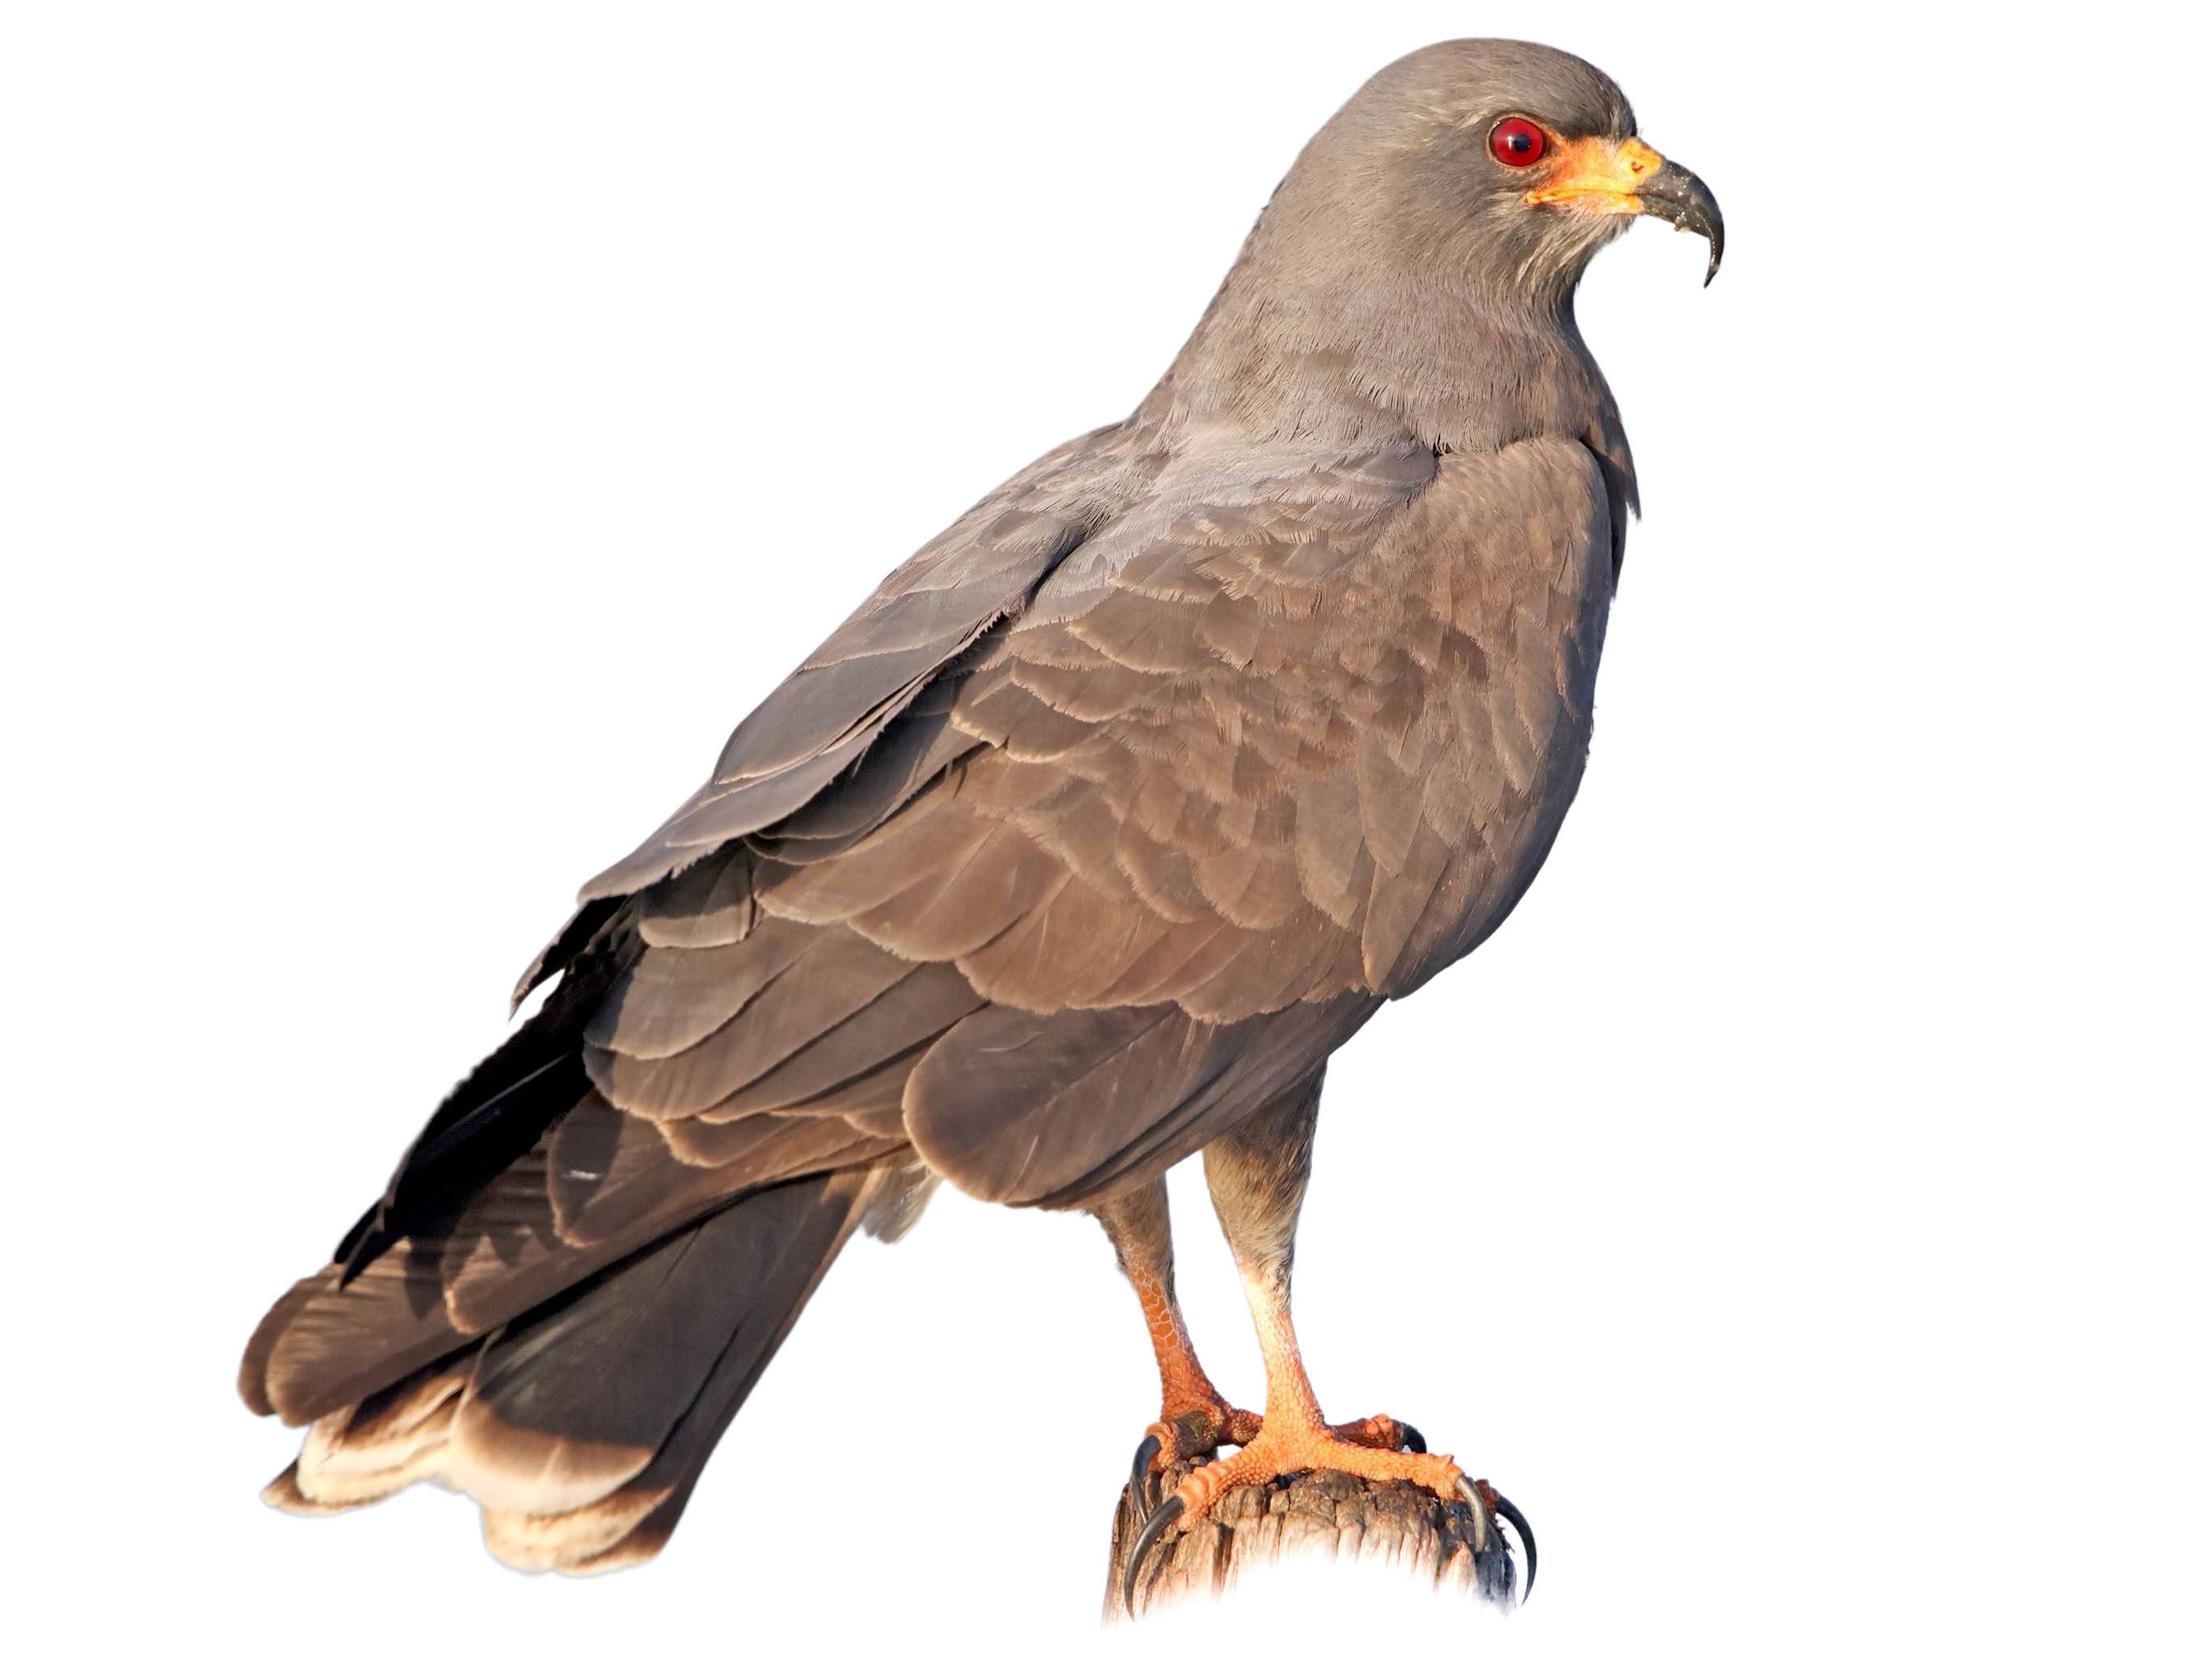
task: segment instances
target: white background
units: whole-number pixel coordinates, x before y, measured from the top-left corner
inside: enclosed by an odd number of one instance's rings
[[[585,877],[623,852],[701,777],[728,727],[895,562],[1034,453],[1130,409],[1166,364],[1297,147],[1368,72],[1451,34],[1528,33],[1587,54],[1627,88],[1650,139],[1711,182],[1733,231],[1727,270],[1700,293],[1701,245],[1644,226],[1596,263],[1581,314],[1625,408],[1644,477],[1583,796],[1534,894],[1478,957],[1370,1026],[1334,1066],[1299,1262],[1302,1334],[1328,1407],[1403,1413],[1529,1511],[1544,1546],[1539,1593],[1515,1621],[1327,1574],[1185,1622],[1182,1642],[1298,1651],[1351,1639],[1543,1654],[2205,1650],[2205,1328],[2203,151],[2191,42],[2122,15],[1863,8],[1705,15],[1685,4],[798,8],[80,3],[9,6],[0,50],[0,519],[7,592],[9,1442],[10,1622],[56,1644],[200,1638],[229,1653],[1053,1651],[1091,1642],[1110,1498],[1157,1399],[1135,1309],[1093,1224],[941,1200],[907,1243],[853,1249],[732,1431],[669,1551],[644,1571],[583,1583],[514,1576],[482,1553],[469,1504],[431,1492],[320,1524],[256,1503],[293,1439],[234,1401],[235,1352],[268,1299],[324,1255],[443,1090],[501,1034],[504,992]],[[1177,1175],[1186,1295],[1216,1376],[1256,1405],[1258,1358],[1194,1167]]]

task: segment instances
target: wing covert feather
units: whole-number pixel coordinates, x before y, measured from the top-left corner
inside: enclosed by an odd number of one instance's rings
[[[718,846],[768,828],[801,809],[860,760],[886,726],[924,694],[937,674],[1001,620],[1019,611],[1037,584],[1077,545],[1104,511],[1101,495],[1121,469],[1115,428],[1106,428],[1053,451],[981,501],[898,568],[732,733],[709,780],[633,854],[585,884],[584,902],[634,893],[688,866]]]

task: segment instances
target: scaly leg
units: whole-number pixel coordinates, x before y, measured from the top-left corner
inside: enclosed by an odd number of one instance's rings
[[[1466,1502],[1486,1520],[1501,1512],[1519,1524],[1517,1512],[1482,1483],[1473,1482],[1449,1457],[1428,1455],[1416,1436],[1408,1437],[1419,1449],[1400,1450],[1401,1425],[1385,1416],[1334,1429],[1326,1423],[1300,1358],[1290,1312],[1290,1282],[1297,1222],[1310,1172],[1311,1142],[1321,1082],[1319,1074],[1206,1148],[1206,1169],[1215,1206],[1245,1286],[1266,1364],[1268,1393],[1260,1431],[1236,1457],[1194,1468],[1150,1519],[1133,1549],[1124,1583],[1130,1606],[1146,1550],[1171,1527],[1187,1529],[1228,1490],[1317,1468],[1341,1470],[1371,1482],[1405,1481],[1424,1487],[1446,1504]]]
[[[1139,1514],[1147,1510],[1147,1478],[1157,1467],[1207,1455],[1224,1444],[1245,1445],[1259,1432],[1259,1415],[1230,1407],[1206,1374],[1193,1345],[1176,1295],[1170,1219],[1165,1183],[1158,1178],[1126,1195],[1101,1205],[1093,1211],[1109,1237],[1120,1266],[1138,1295],[1160,1374],[1162,1401],[1159,1419],[1151,1425],[1139,1448],[1131,1486]]]

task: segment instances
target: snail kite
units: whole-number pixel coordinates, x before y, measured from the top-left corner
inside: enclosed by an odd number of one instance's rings
[[[1296,160],[1189,341],[1133,414],[1044,454],[906,562],[734,731],[707,782],[633,853],[595,879],[516,993],[552,986],[540,1009],[445,1100],[329,1264],[283,1296],[251,1339],[240,1382],[248,1405],[309,1431],[270,1500],[304,1511],[346,1508],[432,1476],[477,1499],[493,1552],[514,1565],[586,1573],[648,1558],[668,1537],[717,1439],[854,1229],[896,1234],[941,1181],[1006,1206],[1085,1208],[1102,1219],[1145,1313],[1164,1393],[1139,1468],[1239,1443],[1151,1510],[1151,1532],[1192,1521],[1229,1486],[1320,1467],[1498,1504],[1387,1416],[1330,1426],[1300,1367],[1288,1310],[1290,1259],[1326,1061],[1386,1000],[1413,992],[1500,925],[1544,861],[1583,772],[1595,672],[1636,483],[1615,404],[1572,322],[1574,287],[1593,254],[1642,213],[1705,234],[1718,264],[1722,217],[1702,183],[1641,143],[1626,99],[1587,63],[1528,44],[1462,40],[1416,52],[1370,80]],[[1267,1363],[1264,1413],[1231,1410],[1194,1356],[1175,1298],[1163,1173],[1200,1151]]]

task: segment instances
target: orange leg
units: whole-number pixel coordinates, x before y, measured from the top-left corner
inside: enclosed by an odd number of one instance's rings
[[[1424,1486],[1448,1503],[1462,1498],[1471,1485],[1449,1458],[1429,1455],[1419,1437],[1390,1418],[1379,1416],[1333,1429],[1323,1419],[1301,1360],[1291,1320],[1289,1291],[1297,1223],[1307,1183],[1321,1081],[1318,1072],[1206,1146],[1206,1164],[1209,1189],[1246,1289],[1267,1368],[1267,1398],[1261,1431],[1234,1459],[1197,1468],[1177,1487],[1181,1522],[1187,1528],[1226,1490],[1311,1469],[1334,1468],[1373,1481],[1406,1480]],[[1401,1450],[1401,1440],[1417,1449]]]
[[[1326,1424],[1301,1360],[1289,1312],[1287,1274],[1269,1273],[1246,1280],[1267,1371],[1267,1407],[1259,1432],[1234,1459],[1204,1465],[1188,1474],[1172,1495],[1182,1503],[1178,1523],[1186,1529],[1226,1492],[1237,1486],[1264,1483],[1279,1476],[1317,1469],[1338,1469],[1373,1482],[1402,1480],[1423,1486],[1447,1503],[1464,1499],[1473,1484],[1449,1457],[1399,1449],[1403,1430],[1393,1419],[1380,1416],[1337,1428]]]
[[[1196,1353],[1175,1292],[1172,1249],[1164,1182],[1157,1182],[1094,1212],[1106,1229],[1121,1267],[1137,1293],[1160,1376],[1162,1401],[1159,1419],[1146,1431],[1152,1450],[1139,1459],[1143,1471],[1209,1455],[1223,1444],[1245,1445],[1261,1431],[1259,1415],[1230,1407],[1206,1375]]]
[[[1158,1462],[1201,1456],[1225,1443],[1243,1446],[1259,1433],[1262,1421],[1257,1414],[1230,1407],[1204,1371],[1191,1341],[1170,1281],[1131,1273],[1160,1371],[1162,1393],[1161,1416],[1146,1432],[1159,1441]]]
[[[1501,1516],[1522,1532],[1526,1558],[1525,1585],[1534,1583],[1534,1542],[1518,1511],[1484,1482],[1472,1481],[1449,1457],[1429,1455],[1421,1437],[1395,1419],[1382,1415],[1332,1428],[1324,1419],[1300,1357],[1290,1312],[1290,1282],[1297,1224],[1308,1179],[1322,1076],[1317,1070],[1206,1146],[1208,1187],[1247,1292],[1267,1370],[1267,1407],[1257,1431],[1234,1457],[1193,1468],[1137,1533],[1123,1570],[1123,1602],[1132,1615],[1149,1551],[1172,1528],[1188,1529],[1228,1491],[1317,1469],[1341,1470],[1367,1482],[1407,1481],[1448,1504],[1464,1504],[1486,1524]],[[1170,1346],[1188,1346],[1170,1295],[1164,1307],[1171,1316]],[[1132,1484],[1140,1499],[1143,1480]]]
[[[1398,1426],[1389,1417],[1372,1418],[1343,1430],[1326,1425],[1300,1358],[1289,1314],[1286,1260],[1274,1271],[1245,1277],[1269,1376],[1267,1409],[1259,1432],[1235,1457],[1193,1468],[1146,1521],[1131,1546],[1122,1572],[1122,1601],[1127,1616],[1135,1617],[1138,1589],[1152,1548],[1170,1531],[1188,1530],[1226,1492],[1317,1469],[1340,1470],[1367,1482],[1406,1481],[1425,1489],[1445,1504],[1464,1504],[1486,1526],[1502,1515],[1521,1531],[1527,1565],[1523,1585],[1534,1583],[1534,1542],[1524,1518],[1486,1483],[1471,1480],[1450,1458],[1397,1449]]]

